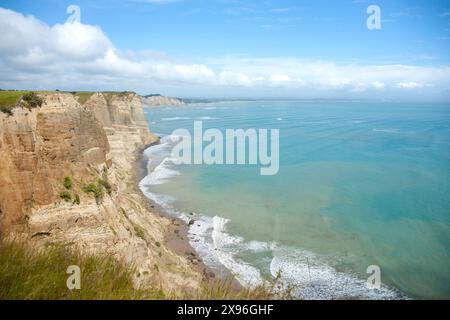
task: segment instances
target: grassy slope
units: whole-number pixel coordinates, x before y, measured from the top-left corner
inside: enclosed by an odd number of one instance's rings
[[[13,108],[19,101],[22,96],[28,92],[26,91],[0,91],[0,112],[7,112]]]
[[[93,92],[76,92],[75,95],[78,99],[78,102],[82,105],[95,93]]]
[[[126,268],[112,258],[104,257],[89,257],[81,255],[62,247],[54,247],[48,248],[43,252],[22,243],[10,242],[2,242],[0,246],[0,299],[144,299],[164,298],[163,293],[159,290],[135,291],[132,285],[132,270]],[[69,265],[78,265],[81,269],[81,290],[68,290],[66,283],[68,276],[66,270]]]
[[[156,288],[136,291],[133,287],[132,277],[135,270],[120,263],[110,257],[102,256],[85,256],[61,246],[50,246],[42,250],[20,242],[1,241],[0,246],[0,300],[19,299],[88,299],[174,299],[266,299],[273,298],[274,285],[248,290],[236,291],[231,284],[223,283],[209,284],[204,286],[199,292],[194,294],[190,293],[175,294],[165,291],[161,288]],[[69,265],[78,265],[81,270],[81,290],[68,290],[66,282],[69,275],[65,273]]]

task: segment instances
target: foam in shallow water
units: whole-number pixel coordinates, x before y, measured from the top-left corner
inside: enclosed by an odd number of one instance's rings
[[[265,253],[272,258],[267,268],[274,278],[281,272],[281,281],[284,286],[294,286],[294,293],[297,297],[305,299],[346,299],[350,298],[363,299],[392,299],[402,297],[398,293],[384,286],[379,290],[371,290],[366,287],[366,282],[355,275],[339,272],[325,263],[317,256],[310,252],[296,248],[292,248],[273,243],[257,241],[247,241],[238,235],[232,235],[227,232],[227,225],[230,221],[218,216],[210,217],[199,214],[194,214],[195,223],[189,228],[189,242],[201,257],[204,263],[220,274],[224,274],[223,268],[228,269],[243,286],[252,287],[263,284],[264,280],[260,270],[256,267],[238,257],[242,252]],[[171,143],[177,140],[172,137],[162,139],[161,144],[147,149],[144,154],[149,172],[147,176],[142,179],[140,186],[145,195],[163,207],[168,214],[188,222],[192,217],[185,213],[178,210],[174,205],[175,199],[173,197],[152,192],[152,186],[164,183],[181,174],[175,170],[169,156]]]

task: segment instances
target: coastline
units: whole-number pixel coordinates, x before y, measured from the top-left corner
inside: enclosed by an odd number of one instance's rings
[[[163,218],[170,220],[170,224],[164,235],[164,245],[176,254],[186,259],[193,268],[200,274],[207,285],[211,287],[220,282],[229,283],[234,290],[239,291],[245,289],[242,285],[228,269],[224,266],[219,275],[203,262],[203,260],[195,249],[191,245],[188,238],[189,226],[186,222],[179,218],[171,216],[159,205],[144,195],[139,186],[140,180],[148,174],[146,165],[143,161],[143,152],[148,148],[160,144],[160,137],[158,140],[135,150],[135,160],[133,174],[133,182],[138,191],[137,193],[142,200],[142,202],[149,212]]]
[[[143,199],[137,183],[137,158],[144,146],[157,141],[157,137],[150,133],[138,96],[133,93],[92,93],[82,105],[74,93],[50,92],[39,95],[43,102],[42,106],[33,109],[15,108],[11,116],[0,113],[0,153],[5,164],[0,169],[0,200],[1,204],[0,229],[8,238],[20,240],[35,246],[63,245],[83,255],[112,257],[117,261],[133,268],[132,281],[134,289],[164,288],[166,294],[182,297],[192,295],[203,287],[202,273],[183,255],[176,253],[165,245],[165,237],[171,221],[153,212],[147,199]],[[122,117],[118,118],[111,116],[120,109]],[[29,150],[25,157],[21,149]],[[26,162],[29,167],[23,168],[22,161]],[[70,186],[64,186],[66,180],[70,182]],[[98,191],[96,196],[90,189]]]
[[[281,270],[283,274],[282,281],[302,289],[296,290],[296,297],[304,299],[390,299],[403,298],[403,294],[391,286],[383,284],[381,290],[368,290],[366,286],[366,279],[364,275],[344,268],[337,268],[333,260],[312,250],[306,250],[301,246],[294,247],[282,242],[271,241],[270,237],[266,239],[253,240],[241,233],[233,233],[226,228],[226,223],[237,217],[228,218],[227,212],[203,209],[196,210],[200,207],[185,204],[192,192],[190,188],[191,170],[185,180],[173,181],[174,190],[170,185],[160,189],[151,185],[163,184],[172,177],[179,175],[183,176],[183,168],[176,169],[170,162],[170,132],[181,126],[187,124],[185,120],[207,115],[212,115],[203,110],[200,114],[185,108],[179,115],[180,122],[161,123],[155,124],[155,130],[166,133],[161,140],[161,147],[150,148],[141,155],[146,161],[150,158],[155,160],[149,162],[149,171],[155,170],[155,174],[150,174],[146,180],[140,186],[146,198],[160,204],[169,217],[180,216],[182,221],[175,219],[173,220],[185,226],[193,216],[203,227],[197,229],[197,222],[189,229],[190,243],[204,259],[218,274],[220,269],[214,263],[219,262],[220,266],[232,273],[245,285],[248,279],[264,280],[268,277],[276,278],[277,272]],[[169,112],[162,108],[148,115],[150,121],[150,115],[157,119],[164,119]],[[221,193],[210,195],[220,197],[225,195]],[[213,180],[207,180],[208,184],[214,184]],[[205,203],[210,194],[204,196]],[[247,251],[251,253],[247,256],[243,256]],[[173,200],[178,198],[179,193],[181,201]],[[250,260],[259,253],[255,260]],[[208,213],[203,216],[200,211]],[[165,190],[158,194],[157,190]],[[200,196],[196,201],[202,201]],[[190,212],[196,212],[191,217]],[[223,203],[222,208],[227,211]],[[173,232],[168,235],[174,237]],[[251,257],[252,252],[257,252]]]

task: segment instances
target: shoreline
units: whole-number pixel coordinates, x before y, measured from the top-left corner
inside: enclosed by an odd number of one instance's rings
[[[166,231],[165,236],[165,243],[168,248],[177,254],[188,259],[192,264],[192,260],[195,256],[192,257],[188,254],[193,251],[196,256],[200,256],[189,242],[189,224],[182,219],[169,214],[165,209],[146,196],[139,186],[139,181],[135,181],[140,194],[152,208],[150,211],[170,220],[172,222]],[[213,286],[214,280],[232,281],[233,287],[237,290],[242,290],[247,288],[241,284],[228,268],[221,264],[220,269],[216,269],[215,272],[211,268],[204,264],[200,257],[195,268],[203,274],[208,284]],[[362,286],[363,280],[351,273],[340,272],[326,264],[320,265],[336,281],[336,285],[349,282],[355,285],[356,290]],[[406,296],[400,291],[394,287],[383,284],[382,292],[375,293],[374,299],[404,299]],[[141,179],[147,175],[146,163],[143,160],[145,150],[150,147],[160,144],[160,139],[157,143],[150,144],[140,149],[136,163],[140,169]],[[330,295],[336,294],[337,299],[344,297],[355,299],[370,299],[370,294],[366,295],[363,293],[353,296],[353,288],[349,293],[335,292],[332,289]],[[313,285],[308,284],[308,288],[304,292],[299,294],[297,298],[304,298],[303,294],[309,297],[316,297],[316,293]],[[210,272],[215,275],[212,278]],[[185,214],[190,218],[192,216]],[[225,271],[226,275],[221,271]],[[138,175],[135,179],[138,180]]]
[[[191,245],[188,238],[189,230],[189,224],[179,218],[171,216],[159,205],[152,200],[146,197],[139,186],[140,180],[148,174],[146,166],[143,162],[143,152],[148,148],[160,144],[160,136],[156,141],[138,148],[135,152],[135,160],[133,174],[134,186],[137,188],[139,197],[143,200],[142,202],[149,212],[171,221],[169,227],[164,236],[164,241],[167,248],[176,254],[187,259],[192,266],[200,274],[207,285],[212,287],[219,281],[230,283],[233,289],[239,291],[246,289],[224,265],[220,275],[219,275],[203,262],[203,260],[195,249]]]

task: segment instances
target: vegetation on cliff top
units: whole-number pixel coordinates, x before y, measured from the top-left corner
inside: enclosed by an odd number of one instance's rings
[[[18,106],[19,103],[22,99],[25,103],[24,107],[33,108],[41,105],[42,103],[37,95],[37,94],[50,93],[54,93],[58,92],[63,93],[70,93],[74,95],[79,103],[82,105],[87,102],[87,100],[96,92],[80,91],[68,92],[56,90],[57,91],[38,91],[14,90],[0,90],[0,112],[12,114],[12,109]],[[113,96],[117,95],[122,96],[126,96],[130,94],[135,94],[135,92],[129,91],[118,92],[112,91],[106,91],[102,92],[107,100],[110,101]]]
[[[89,100],[89,98],[95,93],[93,92],[73,92],[73,94],[76,98],[77,96],[77,101],[82,105]]]
[[[23,95],[27,93],[27,91],[13,91],[7,90],[9,91],[0,91],[0,112],[7,113],[11,113],[11,111],[19,102]]]
[[[206,284],[196,293],[177,293],[169,292],[158,286],[140,290],[133,287],[133,277],[138,270],[129,267],[109,256],[93,256],[85,255],[61,245],[49,245],[44,248],[16,241],[8,241],[2,240],[0,244],[0,300],[22,299],[33,299],[50,300],[61,299],[65,300],[74,299],[92,300],[107,299],[252,299],[291,298],[288,294],[280,296],[275,294],[275,284],[267,286],[262,286],[252,290],[238,290],[227,282],[218,282],[211,284]],[[81,275],[80,290],[69,290],[67,286],[67,279],[71,275],[67,273],[68,266],[80,266]]]
[[[21,99],[21,106],[22,106],[29,109],[40,107],[42,106],[43,102],[44,102],[42,98],[37,95],[37,94],[33,92],[29,92],[25,94],[24,94]]]

